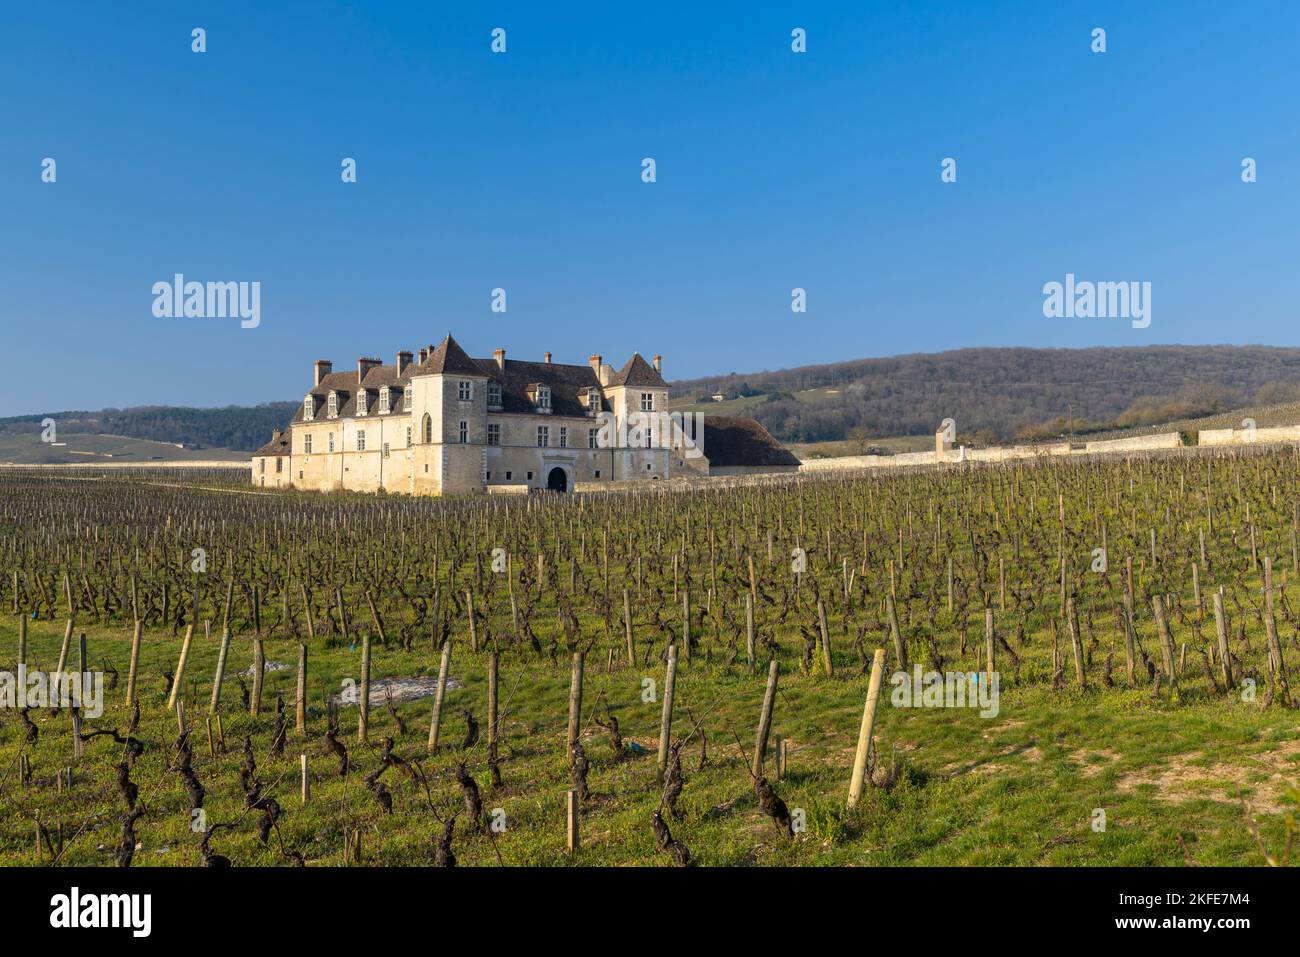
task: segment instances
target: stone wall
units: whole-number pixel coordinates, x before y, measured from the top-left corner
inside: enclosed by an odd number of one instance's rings
[[[1300,426],[1268,428],[1201,430],[1198,435],[1198,445],[1207,446],[1265,444],[1294,442],[1300,442]]]
[[[981,449],[948,449],[944,451],[904,453],[886,456],[852,456],[802,461],[799,471],[804,472],[882,468],[895,468],[978,462],[984,463],[1085,454],[1101,454],[1174,448],[1182,446],[1181,434],[1173,432],[1114,440],[1096,441],[1077,447],[1065,442],[1031,446],[1012,446]]]
[[[1109,440],[1091,441],[1086,443],[1085,451],[1089,453],[1114,451],[1151,450],[1181,447],[1183,445],[1181,433],[1173,432]]]

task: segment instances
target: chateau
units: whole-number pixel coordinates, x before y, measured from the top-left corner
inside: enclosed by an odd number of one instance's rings
[[[672,443],[635,427],[650,412],[666,419],[668,387],[661,374],[661,356],[654,356],[653,366],[636,353],[617,371],[596,354],[584,365],[553,364],[549,351],[539,363],[509,359],[498,348],[491,359],[472,359],[449,333],[439,346],[397,353],[394,365],[383,365],[378,359],[359,358],[356,369],[336,373],[330,360],[316,360],[312,384],[289,425],[252,456],[252,482],[256,487],[400,492],[423,495],[458,494],[486,491],[571,490],[578,484],[668,479]]]

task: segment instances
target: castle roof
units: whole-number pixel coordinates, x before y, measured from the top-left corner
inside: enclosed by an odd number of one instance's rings
[[[611,380],[610,385],[615,386],[644,387],[666,387],[666,383],[659,372],[644,360],[638,353],[634,353],[621,370],[615,374]]]
[[[357,370],[331,371],[306,393],[317,398],[315,420],[326,417],[328,397],[332,391],[337,395],[337,418],[357,418],[358,394],[363,391],[367,394],[367,414],[359,420],[386,415],[378,411],[379,391],[386,386],[390,389],[390,415],[406,414],[405,389],[415,377],[430,375],[457,375],[484,378],[502,385],[501,412],[524,414],[536,413],[537,407],[529,394],[537,384],[551,389],[551,415],[582,416],[590,411],[587,396],[590,391],[603,392],[598,371],[592,364],[570,364],[503,359],[500,366],[495,358],[472,358],[449,333],[436,348],[430,348],[424,362],[410,362],[400,369],[396,364],[385,365],[365,359],[360,378]],[[668,387],[660,374],[637,353],[613,376],[606,387]],[[304,422],[304,411],[301,403],[289,424]],[[608,409],[603,401],[598,411]]]
[[[442,342],[412,374],[416,375],[437,374],[452,374],[481,376],[485,374],[448,332]]]

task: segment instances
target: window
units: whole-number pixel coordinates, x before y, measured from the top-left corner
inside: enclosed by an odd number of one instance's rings
[[[459,444],[466,444],[468,440],[468,424],[466,420],[461,420],[459,423]]]
[[[653,393],[642,393],[640,399],[640,405],[641,411],[646,412],[653,411],[654,405],[653,401],[654,397]]]
[[[338,414],[338,398],[336,392],[332,391],[328,394],[328,399],[327,414],[329,418],[335,418]]]
[[[403,410],[408,412],[411,410],[413,398],[410,387],[403,388]]]
[[[304,421],[311,421],[314,416],[314,397],[310,395],[307,395],[304,400],[303,415]]]
[[[587,403],[589,411],[594,412],[599,412],[601,405],[601,396],[598,391],[592,390],[587,394]]]
[[[266,462],[265,458],[261,458],[258,460],[259,470],[259,474],[265,474],[265,466]]]
[[[505,477],[508,482],[512,479],[512,473],[511,471],[507,471]]]
[[[594,471],[594,477],[598,479],[601,477],[601,472],[599,469],[595,470]]]
[[[386,386],[381,388],[379,397],[380,405],[379,411],[384,415],[390,412],[390,389]]]
[[[357,451],[360,452],[365,450],[365,431],[360,429],[357,433]]]
[[[537,447],[546,447],[549,443],[549,427],[545,426],[537,426]]]
[[[527,475],[527,480],[531,481],[533,478],[533,472],[528,470]]]
[[[458,383],[458,399],[461,401],[468,401],[472,399],[472,382],[465,380],[460,380]]]
[[[559,430],[558,443],[560,448],[564,448],[568,446],[567,435],[567,427],[560,426]]]
[[[313,448],[313,437],[310,433],[304,436],[304,452],[309,455],[312,454]]]
[[[551,391],[549,387],[544,385],[538,387],[537,394],[537,405],[539,409],[551,409]]]
[[[367,414],[367,403],[368,395],[366,390],[359,390],[357,394],[356,413],[359,417]]]
[[[422,422],[422,442],[428,444],[432,442],[432,422],[430,414],[426,413],[423,417]]]
[[[490,446],[500,446],[500,424],[494,423],[490,423],[487,427],[487,444]]]
[[[328,452],[333,453],[335,449],[334,444],[334,433],[330,432],[328,435]]]
[[[277,474],[282,472],[283,464],[281,457],[276,457],[276,472]]]
[[[390,448],[389,443],[383,443],[382,448],[382,458],[389,458],[390,452]]]
[[[405,430],[406,447],[409,448],[412,446],[412,429],[408,426]]]
[[[494,382],[488,382],[488,406],[495,408],[500,408],[502,404],[502,388],[500,383]]]
[[[485,471],[485,480],[490,482],[492,474],[490,470]]]
[[[598,429],[588,429],[588,446],[590,449],[594,449],[598,448]]]

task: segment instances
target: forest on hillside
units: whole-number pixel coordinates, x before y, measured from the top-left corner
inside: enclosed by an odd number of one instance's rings
[[[249,407],[195,408],[156,406],[119,409],[112,408],[94,412],[78,411],[49,413],[64,433],[90,433],[119,435],[164,442],[180,443],[197,448],[224,448],[239,451],[251,451],[265,444],[271,437],[272,430],[283,428],[297,409],[297,402],[271,402]],[[44,415],[28,415],[0,419],[0,432],[19,433],[39,433]]]
[[[946,416],[956,419],[961,440],[979,445],[1015,439],[1038,439],[1144,426],[1217,414],[1247,406],[1300,401],[1300,348],[1255,346],[1153,346],[1133,348],[1046,349],[984,348],[870,359],[672,382],[673,398],[752,397],[744,410],[785,443],[880,438],[931,433]],[[50,414],[64,431],[114,434],[196,446],[251,451],[269,440],[272,430],[285,427],[298,403],[285,401],[249,407],[193,408],[157,406]],[[0,432],[38,432],[43,414],[0,419]]]
[[[885,437],[931,433],[943,418],[955,417],[960,433],[983,442],[1028,439],[1143,425],[1222,412],[1249,404],[1267,404],[1300,400],[1300,349],[1287,347],[1175,345],[1121,348],[1056,349],[984,348],[860,360],[674,382],[672,396],[707,401],[711,395],[762,397],[744,410],[785,442],[810,442],[866,436]],[[808,390],[833,390],[833,394],[812,393]]]

